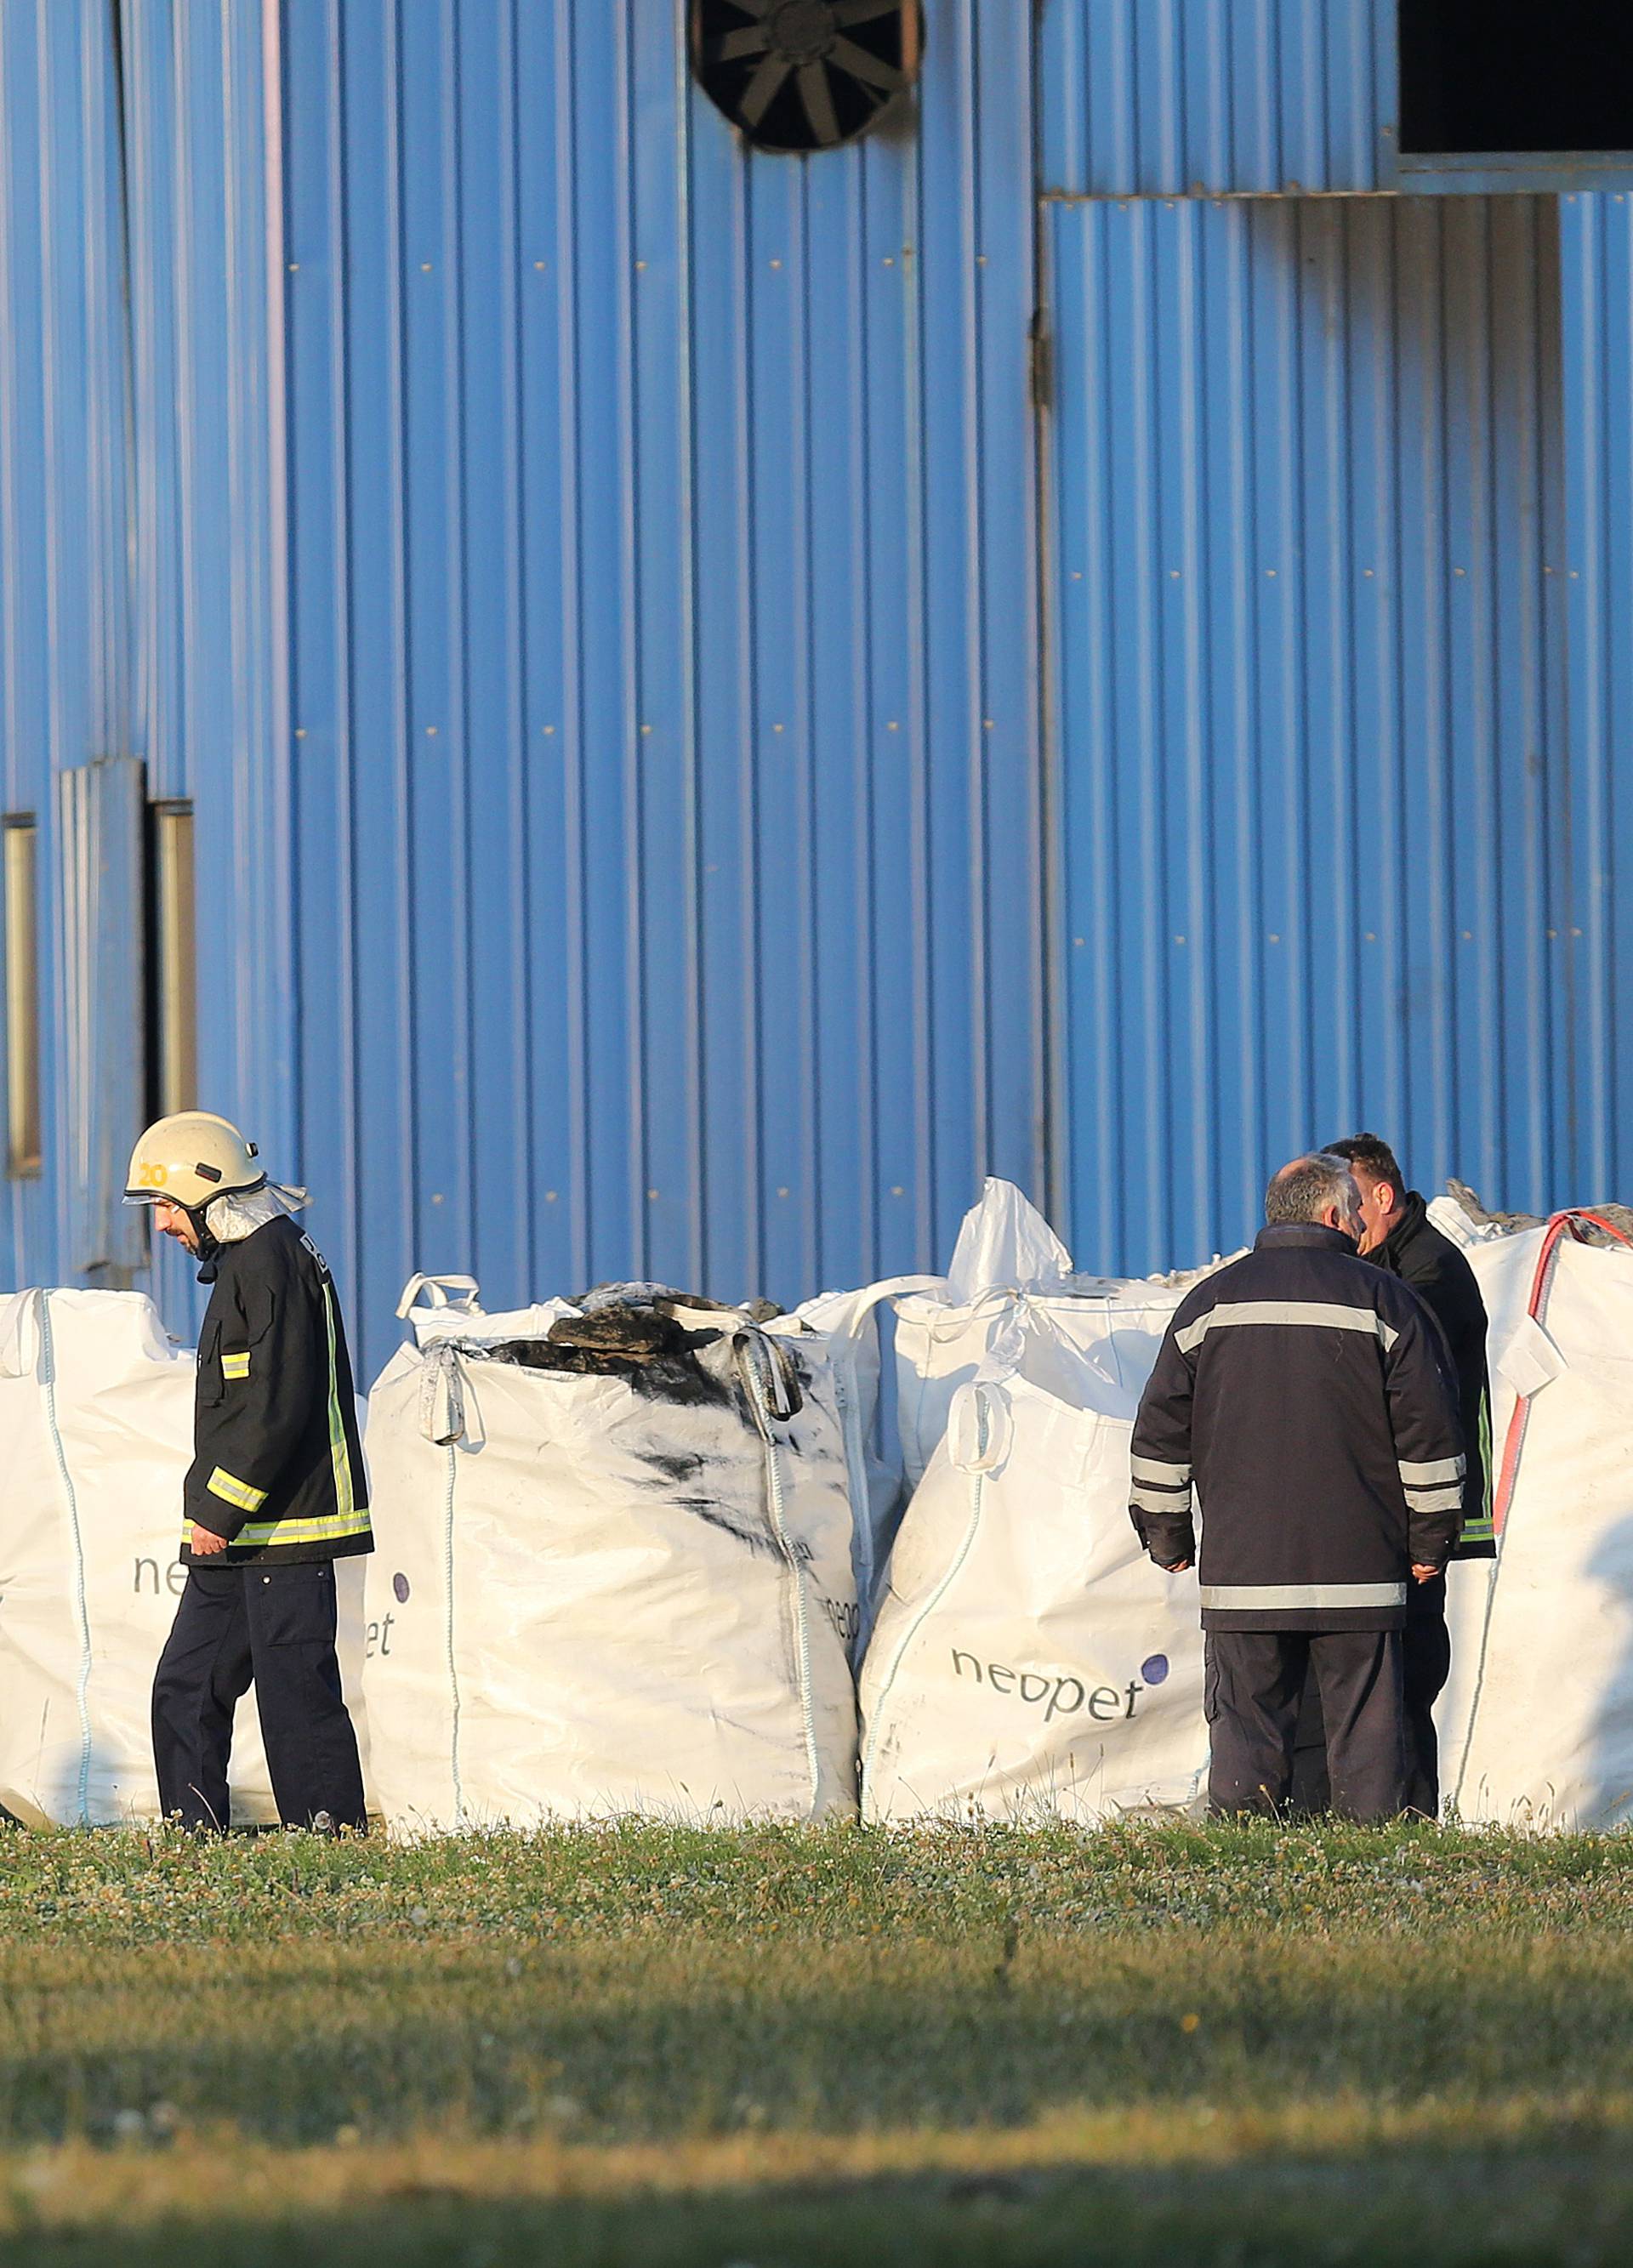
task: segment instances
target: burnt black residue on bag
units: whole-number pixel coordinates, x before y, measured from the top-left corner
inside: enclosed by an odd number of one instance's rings
[[[659,1417],[650,1442],[634,1451],[650,1477],[647,1486],[665,1505],[732,1535],[754,1552],[776,1553],[781,1549],[768,1527],[763,1498],[754,1411],[735,1362],[699,1360],[747,1319],[757,1324],[781,1312],[768,1301],[733,1309],[654,1284],[624,1284],[596,1286],[574,1302],[580,1312],[558,1318],[543,1337],[499,1343],[484,1348],[485,1359],[539,1372],[621,1378],[641,1400],[675,1409],[730,1413],[724,1435],[718,1415],[700,1428],[678,1416],[670,1425]],[[777,1359],[791,1370],[793,1407],[800,1406],[798,1361],[787,1349]],[[757,1445],[754,1456],[718,1454],[723,1440]],[[721,1315],[720,1329],[680,1321],[680,1314]]]
[[[731,1309],[664,1285],[642,1283],[599,1285],[573,1302],[581,1312],[557,1319],[545,1337],[502,1343],[486,1349],[487,1359],[548,1373],[622,1377],[642,1398],[681,1404],[729,1406],[736,1397],[728,1379],[698,1362],[698,1351],[719,1344],[721,1329],[690,1327],[677,1320],[678,1309],[763,1322],[782,1311],[768,1301],[757,1300],[745,1309]]]

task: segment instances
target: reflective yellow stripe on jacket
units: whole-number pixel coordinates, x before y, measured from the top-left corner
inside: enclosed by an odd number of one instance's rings
[[[1481,1509],[1466,1520],[1459,1540],[1463,1544],[1493,1543],[1495,1539],[1494,1517],[1494,1485],[1489,1393],[1488,1388],[1482,1395],[1480,1422],[1481,1451],[1484,1479],[1483,1501]]]
[[[267,1491],[256,1489],[217,1466],[212,1472],[207,1484],[209,1492],[240,1510],[251,1513],[259,1509],[265,1503]]]
[[[240,1353],[224,1354],[221,1359],[222,1368],[225,1378],[229,1381],[242,1381],[249,1375],[250,1353],[247,1351]]]
[[[361,1532],[369,1526],[366,1511],[359,1524],[356,1523],[355,1496],[347,1441],[340,1407],[336,1347],[333,1289],[325,1282],[323,1292],[329,1362],[329,1388],[328,1415],[330,1453],[335,1481],[336,1518],[352,1523],[335,1532],[347,1535]]]
[[[282,1520],[247,1523],[233,1540],[234,1546],[266,1547],[287,1543],[337,1541],[370,1531],[370,1516],[366,1508],[351,1507],[344,1513],[300,1520]]]
[[[336,1509],[331,1513],[300,1519],[281,1519],[246,1524],[234,1540],[236,1545],[259,1548],[320,1542],[337,1542],[369,1532],[371,1522],[367,1507],[358,1507],[347,1441],[340,1404],[332,1289],[326,1284],[323,1292],[329,1362],[328,1427]]]

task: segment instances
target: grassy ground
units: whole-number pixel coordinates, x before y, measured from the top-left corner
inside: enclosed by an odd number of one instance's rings
[[[444,1842],[404,1851],[271,1837],[212,1845],[137,1835],[0,1836],[0,2261],[196,2264],[648,2264],[1026,2263],[1622,2262],[1633,2257],[1633,1841],[1251,1827],[1068,1832],[716,1834],[663,1828]]]

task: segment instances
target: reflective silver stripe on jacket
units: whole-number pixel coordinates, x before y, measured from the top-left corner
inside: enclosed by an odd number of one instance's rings
[[[1137,1482],[1145,1482],[1159,1487],[1188,1489],[1192,1477],[1192,1466],[1167,1462],[1134,1455],[1131,1462],[1133,1478]]]
[[[1189,1352],[1199,1345],[1210,1329],[1235,1326],[1289,1326],[1344,1329],[1376,1337],[1387,1351],[1400,1334],[1373,1310],[1330,1302],[1268,1301],[1222,1302],[1175,1336],[1175,1344],[1181,1352]]]
[[[1467,1457],[1459,1455],[1454,1457],[1424,1462],[1399,1461],[1398,1470],[1403,1487],[1408,1489],[1451,1483],[1463,1478],[1467,1469]]]
[[[1408,1587],[1405,1581],[1290,1585],[1245,1585],[1201,1586],[1200,1604],[1205,1609],[1274,1611],[1280,1609],[1321,1609],[1405,1606]]]
[[[1185,1513],[1190,1510],[1191,1492],[1188,1487],[1182,1491],[1161,1491],[1135,1485],[1130,1491],[1130,1505],[1157,1514]]]
[[[1424,1514],[1459,1510],[1462,1505],[1462,1490],[1460,1484],[1447,1488],[1430,1490],[1408,1487],[1404,1492],[1408,1507],[1415,1512]]]

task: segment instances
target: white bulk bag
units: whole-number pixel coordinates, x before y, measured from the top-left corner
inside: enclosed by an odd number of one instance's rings
[[[1492,1444],[1501,1525],[1496,1561],[1452,1565],[1448,1586],[1453,1648],[1452,1677],[1439,1712],[1444,1789],[1465,1821],[1602,1829],[1633,1820],[1633,1250],[1583,1245],[1558,1226],[1468,1238],[1465,1246],[1489,1313],[1493,1398]],[[1527,1314],[1546,1250],[1552,1252],[1535,1318]]]
[[[369,1575],[373,1789],[390,1824],[406,1832],[496,1821],[644,1814],[702,1821],[849,1815],[856,1804],[854,1690],[846,1651],[856,1621],[844,1440],[798,1342],[782,1342],[804,1399],[790,1416],[775,1344],[731,1314],[684,1319],[721,1331],[698,1356],[711,1398],[666,1398],[616,1376],[531,1370],[493,1359],[480,1331],[466,1329],[398,1350],[370,1395],[368,1446],[380,1547]]]
[[[864,1817],[883,1822],[927,1816],[1025,1822],[1052,1817],[1087,1825],[1155,1808],[1192,1808],[1200,1800],[1208,1762],[1196,1575],[1166,1576],[1143,1555],[1128,1517],[1130,1421],[1082,1404],[1096,1392],[1099,1374],[1035,1343],[1027,1351],[1033,1374],[977,1380],[955,1390],[947,1432],[903,1518],[861,1677]]]
[[[883,1408],[884,1364],[880,1329],[881,1312],[905,1295],[938,1291],[943,1278],[903,1275],[858,1291],[824,1292],[764,1327],[773,1336],[795,1336],[809,1356],[819,1351],[826,1368],[816,1380],[816,1391],[830,1397],[843,1434],[853,1517],[853,1565],[861,1617],[854,1656],[859,1661],[871,1625],[879,1577],[893,1536],[904,1497],[902,1459],[892,1410]]]
[[[906,1484],[917,1487],[944,1432],[953,1396],[960,1386],[979,1375],[1010,1370],[1022,1362],[1029,1342],[1053,1343],[1058,1360],[1079,1359],[1094,1407],[1132,1420],[1171,1314],[1195,1281],[1226,1263],[1160,1278],[1128,1279],[1075,1275],[1069,1255],[1034,1207],[1014,1185],[992,1177],[979,1204],[965,1216],[944,1289],[918,1291],[896,1298],[897,1421]]]
[[[151,1300],[136,1292],[35,1289],[0,1298],[0,1437],[6,1441],[0,1520],[0,1804],[27,1824],[97,1825],[158,1815],[149,1712],[152,1679],[186,1575],[179,1563],[182,1481],[192,1454],[194,1351],[171,1344]],[[234,1821],[276,1822],[253,1704],[240,1708],[231,1778]],[[342,1670],[355,1718],[363,1649],[361,1562],[339,1565]]]

